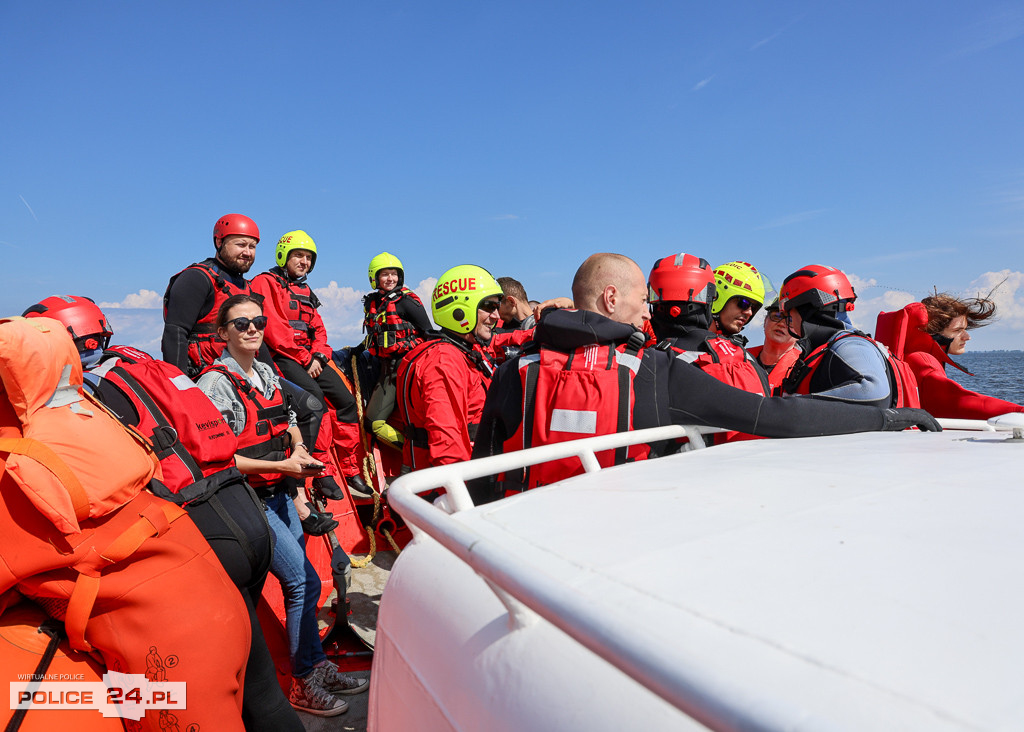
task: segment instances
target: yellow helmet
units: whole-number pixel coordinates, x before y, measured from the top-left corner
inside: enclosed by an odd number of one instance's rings
[[[736,261],[721,265],[714,270],[716,285],[716,292],[712,307],[712,314],[717,315],[731,298],[741,296],[749,298],[757,303],[756,312],[764,303],[766,296],[766,291],[774,293],[771,282],[752,265],[745,262]]]
[[[317,255],[317,248],[315,243],[309,235],[303,230],[297,230],[286,233],[279,239],[276,249],[276,261],[279,266],[284,267],[291,252],[298,249],[310,251],[312,256],[309,272],[311,273],[315,266]]]
[[[476,265],[460,265],[445,272],[439,279],[433,291],[431,298],[433,320],[438,327],[461,334],[470,333],[477,327],[477,310],[481,302],[486,298],[496,296],[501,297],[503,293],[501,287],[488,271]]]
[[[371,259],[368,269],[368,274],[371,287],[378,288],[377,277],[380,270],[385,269],[397,269],[399,278],[397,287],[402,287],[404,283],[404,269],[401,260],[395,256],[387,252],[383,252]]]

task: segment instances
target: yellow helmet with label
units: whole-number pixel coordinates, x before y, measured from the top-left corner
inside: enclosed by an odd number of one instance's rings
[[[774,289],[770,281],[752,265],[745,262],[736,261],[721,265],[714,270],[716,286],[716,292],[712,307],[712,315],[718,315],[726,304],[731,298],[739,296],[749,298],[757,303],[754,313],[763,306],[766,296],[766,292],[770,292],[774,297]]]
[[[431,297],[431,304],[433,320],[438,327],[461,334],[473,332],[477,325],[477,311],[481,302],[488,297],[503,297],[502,289],[493,276],[484,268],[474,265],[460,265],[445,272],[438,280]]]
[[[378,288],[377,277],[378,273],[384,269],[397,269],[399,278],[397,287],[402,287],[404,283],[404,269],[401,260],[395,256],[387,252],[383,252],[371,259],[368,269],[368,274],[371,287]]]
[[[312,255],[312,260],[310,265],[309,272],[311,273],[315,267],[317,255],[317,248],[315,243],[305,231],[299,230],[286,233],[279,239],[276,249],[276,262],[278,266],[284,267],[291,252],[298,249],[310,251]]]

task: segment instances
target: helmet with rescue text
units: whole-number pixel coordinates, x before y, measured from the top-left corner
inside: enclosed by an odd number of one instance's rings
[[[657,260],[649,275],[649,299],[652,309],[652,323],[659,338],[664,337],[679,328],[697,328],[706,329],[710,327],[713,302],[715,298],[716,288],[715,274],[707,260],[690,254],[680,253]]]
[[[443,330],[460,335],[472,333],[476,330],[478,323],[478,310],[483,309],[488,313],[496,312],[503,291],[493,276],[484,268],[474,265],[460,265],[446,271],[439,279],[433,290],[431,297],[431,306],[433,319],[437,326]],[[485,304],[485,300],[492,302],[493,306]]]
[[[309,234],[302,230],[297,230],[286,233],[278,240],[275,253],[276,264],[285,269],[290,254],[296,250],[304,250],[311,253],[311,262],[307,274],[312,272],[315,266],[317,257],[317,246]]]

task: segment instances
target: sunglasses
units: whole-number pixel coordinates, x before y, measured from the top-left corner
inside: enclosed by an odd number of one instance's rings
[[[787,313],[782,311],[774,310],[766,312],[766,318],[773,322],[782,322],[787,320]]]
[[[500,301],[490,300],[486,300],[479,303],[478,308],[483,311],[487,313],[491,313],[495,312],[499,309],[500,305]]]
[[[239,332],[247,332],[251,324],[258,331],[263,331],[266,327],[268,321],[267,317],[262,315],[254,318],[239,317],[228,322]]]

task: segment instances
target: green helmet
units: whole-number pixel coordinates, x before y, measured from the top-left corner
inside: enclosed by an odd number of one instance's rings
[[[747,297],[757,303],[755,311],[763,306],[767,293],[774,295],[773,287],[770,281],[751,264],[744,262],[737,261],[727,263],[717,267],[714,271],[716,286],[716,292],[712,307],[712,315],[718,315],[730,299],[738,296]]]
[[[368,270],[368,274],[371,287],[378,288],[377,276],[381,269],[394,269],[398,270],[398,287],[402,287],[404,283],[404,269],[401,261],[395,256],[387,252],[383,252],[371,259]]]
[[[315,243],[309,235],[304,231],[300,230],[296,230],[287,233],[280,238],[277,244],[276,251],[276,261],[279,267],[284,267],[291,252],[298,249],[310,251],[312,256],[309,272],[311,273],[315,266],[317,255],[317,248]]]
[[[480,304],[485,298],[503,295],[501,287],[488,271],[476,265],[460,265],[445,272],[439,279],[432,293],[431,302],[433,320],[440,328],[462,334],[471,333],[477,327],[477,310]]]

